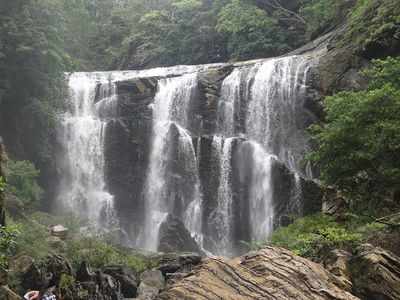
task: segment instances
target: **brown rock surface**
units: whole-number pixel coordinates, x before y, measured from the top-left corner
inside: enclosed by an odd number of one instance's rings
[[[205,299],[209,300],[216,299],[248,300],[252,299],[341,299],[345,300],[360,299],[339,288],[340,284],[337,277],[327,271],[320,265],[295,255],[289,251],[281,248],[268,247],[262,250],[250,253],[241,257],[229,260],[220,258],[209,258],[196,268],[183,279],[177,281],[171,285],[160,295],[158,299],[194,299],[198,300]]]
[[[390,252],[368,244],[363,244],[357,250],[357,255],[350,261],[350,268],[354,291],[364,299],[369,300],[381,299],[388,300],[400,299],[400,258],[394,254]]]

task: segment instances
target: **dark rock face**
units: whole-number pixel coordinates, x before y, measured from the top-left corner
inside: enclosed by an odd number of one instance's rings
[[[115,195],[115,203],[116,207],[122,227],[133,236],[137,235],[139,229],[139,225],[143,222],[144,211],[142,194],[145,181],[149,157],[152,132],[152,112],[149,106],[153,100],[156,90],[156,80],[152,78],[121,82],[118,85],[118,101],[117,118],[112,120],[108,121],[105,136],[105,157],[106,163],[105,172],[108,188],[111,194]]]
[[[198,80],[199,100],[196,108],[195,109],[195,115],[201,124],[201,135],[213,135],[216,131],[217,115],[218,105],[220,94],[222,82],[225,77],[229,75],[233,68],[229,65],[227,65],[219,69],[212,69],[205,72],[199,73]]]
[[[176,252],[180,251],[189,252],[202,253],[202,252],[196,242],[191,236],[189,231],[185,227],[183,223],[178,219],[170,215],[168,215],[165,221],[161,224],[159,234],[159,242],[158,249],[159,251],[168,253],[171,252]]]
[[[201,263],[202,258],[199,254],[195,253],[185,253],[179,254],[173,253],[169,253],[164,255],[160,258],[158,269],[163,273],[163,275],[167,277],[174,273],[181,272],[186,273],[192,271],[194,267]]]
[[[122,295],[126,298],[132,298],[136,297],[137,293],[138,281],[133,271],[128,268],[120,266],[109,266],[104,268],[103,272],[111,276],[117,280],[119,282],[121,290]]]

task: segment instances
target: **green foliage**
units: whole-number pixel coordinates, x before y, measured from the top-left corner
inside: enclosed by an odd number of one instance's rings
[[[351,11],[350,26],[343,42],[353,44],[358,48],[357,50],[362,52],[367,50],[367,55],[371,57],[381,57],[385,55],[385,51],[380,51],[380,48],[384,48],[391,49],[390,45],[397,40],[400,34],[399,23],[400,25],[400,8],[398,0],[358,0],[356,7]]]
[[[62,274],[60,279],[59,288],[62,290],[67,290],[71,288],[72,287],[74,287],[75,283],[75,278],[72,276],[66,274]]]
[[[0,176],[0,193],[3,193],[5,190],[6,186],[6,182],[4,178],[5,177]]]
[[[77,268],[82,261],[88,262],[93,267],[99,268],[108,265],[125,265],[139,272],[149,268],[151,263],[148,259],[137,254],[131,253],[127,250],[122,249],[107,243],[100,239],[92,237],[80,237],[80,238],[69,241],[67,245],[66,255]]]
[[[340,0],[313,0],[309,1],[304,1],[304,6],[302,6],[300,12],[304,17],[306,21],[307,25],[307,31],[310,35],[316,32],[326,31],[327,27],[329,29],[336,25],[335,19],[339,18],[338,17],[338,13],[341,3],[344,3]]]
[[[398,117],[400,113],[400,88],[399,79],[400,73],[400,58],[389,58],[385,60],[374,61],[371,69],[364,72],[370,79],[369,90],[357,92],[342,92],[327,98],[325,102],[326,110],[326,124],[313,126],[311,131],[317,143],[317,148],[310,157],[312,161],[318,164],[321,169],[321,178],[326,184],[335,185],[350,195],[353,200],[362,199],[365,205],[372,205],[378,203],[390,193],[400,188],[400,121]]]
[[[8,259],[11,255],[16,245],[16,239],[19,233],[18,227],[14,226],[0,226],[0,269],[7,269],[8,265]]]
[[[267,12],[253,5],[241,0],[233,0],[232,2],[223,7],[218,16],[218,23],[216,27],[217,31],[227,36],[228,42],[228,52],[231,58],[236,58],[245,59],[255,57],[272,56],[290,49],[285,40],[285,35],[278,25],[278,20],[268,16]]]
[[[49,235],[48,228],[36,222],[32,221],[21,221],[13,224],[19,229],[20,233],[15,240],[15,246],[13,254],[24,254],[34,258],[35,259],[41,259],[47,256],[52,250],[52,249],[48,241]]]
[[[344,226],[337,223],[330,217],[321,214],[317,214],[296,220],[295,222],[287,227],[281,228],[274,232],[271,239],[271,244],[289,249],[302,256],[313,257],[318,257],[321,253],[322,250],[337,248],[350,248],[355,244],[361,241],[362,237],[360,233],[351,231]]]
[[[38,177],[40,172],[35,167],[31,162],[27,161],[18,161],[8,160],[6,167],[6,172],[8,181],[7,190],[8,192],[13,194],[26,203],[29,204],[37,203],[41,198],[43,192],[37,182]]]

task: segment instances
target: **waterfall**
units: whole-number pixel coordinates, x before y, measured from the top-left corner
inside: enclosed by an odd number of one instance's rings
[[[140,71],[76,73],[69,76],[70,97],[67,102],[68,109],[62,117],[59,135],[63,153],[60,163],[62,173],[58,203],[100,227],[114,221],[117,214],[121,225],[129,234],[131,245],[156,251],[159,245],[159,230],[167,216],[171,215],[179,219],[204,251],[227,256],[235,255],[241,250],[240,241],[265,240],[271,235],[279,215],[275,210],[278,200],[289,207],[301,212],[303,191],[302,178],[312,178],[312,171],[309,165],[304,166],[301,161],[309,150],[309,141],[305,129],[307,116],[304,107],[310,63],[309,58],[304,56],[292,56],[237,64],[229,74],[225,65],[181,66]],[[286,174],[288,185],[280,185],[280,171]],[[217,73],[225,76],[222,82],[210,82]],[[105,176],[114,196],[107,191]],[[143,176],[136,173],[143,169]],[[108,121],[107,134],[105,130]]]
[[[226,77],[222,84],[221,91],[221,96],[219,100],[218,107],[218,120],[217,118],[218,133],[227,136],[234,136],[235,132],[235,118],[238,107],[240,100],[241,71],[239,69],[235,69],[231,74]]]
[[[228,256],[233,254],[233,209],[232,204],[233,198],[231,186],[231,171],[232,149],[235,138],[224,139],[219,136],[214,136],[212,144],[213,152],[214,152],[213,156],[217,158],[220,164],[219,179],[219,185],[217,193],[217,204],[215,209],[211,214],[208,221],[212,224],[213,230],[213,241],[215,245],[215,254]]]
[[[274,154],[292,170],[303,174],[301,163],[305,153],[309,150],[308,140],[303,128],[299,128],[298,124],[298,111],[301,106],[305,90],[306,77],[309,68],[307,59],[301,56],[292,56],[276,59],[268,60],[253,67],[250,73],[254,74],[254,78],[250,77],[247,82],[253,81],[248,91],[250,101],[246,121],[246,134],[248,138],[255,141],[264,146],[265,150],[270,153]]]
[[[115,221],[113,200],[113,196],[106,191],[104,172],[104,130],[106,122],[100,119],[95,102],[95,93],[98,82],[96,78],[84,73],[74,73],[69,78],[69,89],[68,110],[61,118],[60,131],[59,135],[64,155],[61,159],[64,174],[61,179],[58,202],[60,206],[65,208],[87,220],[96,228],[108,226]],[[108,84],[108,98],[113,98],[116,90]]]
[[[158,234],[160,225],[168,214],[174,214],[184,220],[186,226],[196,238],[200,237],[201,199],[196,156],[191,136],[184,127],[188,124],[188,111],[192,94],[197,85],[197,74],[193,73],[179,77],[160,80],[157,94],[156,94],[153,107],[153,139],[151,148],[150,161],[145,190],[145,226],[144,233],[139,244],[150,250],[157,250],[158,244]],[[179,162],[179,166],[174,165],[175,159]],[[186,208],[188,217],[184,217]]]
[[[264,240],[269,237],[273,230],[274,218],[274,190],[272,184],[272,176],[273,160],[280,160],[293,172],[295,185],[291,195],[296,207],[300,207],[301,190],[300,175],[313,176],[308,165],[304,171],[301,162],[305,154],[309,149],[307,136],[298,124],[298,120],[306,88],[306,82],[309,69],[309,64],[306,58],[299,56],[287,57],[267,60],[256,64],[250,68],[236,68],[222,83],[220,100],[218,108],[218,133],[225,137],[237,136],[247,139],[239,148],[240,169],[243,174],[242,182],[249,187],[247,198],[249,209],[250,240]],[[216,223],[216,232],[221,234],[219,240],[219,245],[228,252],[232,243],[230,229],[227,220],[231,220],[233,216],[231,207],[227,204],[232,202],[232,191],[226,178],[226,172],[231,170],[230,161],[232,153],[228,152],[224,145],[230,145],[232,140],[216,137],[215,146],[221,154],[220,165],[221,170],[217,209],[214,213],[219,216],[220,221]],[[241,132],[236,132],[235,125],[240,117],[240,108],[241,94],[248,101],[247,108],[244,114],[245,126]]]

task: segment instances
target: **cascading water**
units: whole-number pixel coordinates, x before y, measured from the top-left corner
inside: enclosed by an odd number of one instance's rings
[[[196,156],[191,137],[185,128],[188,122],[188,111],[191,98],[197,84],[197,75],[193,73],[179,77],[162,80],[159,83],[158,91],[155,97],[153,108],[153,138],[150,157],[150,162],[145,191],[145,197],[146,213],[144,234],[138,244],[150,250],[157,250],[158,244],[158,236],[160,225],[168,214],[174,214],[184,220],[186,226],[196,238],[200,238],[201,218],[200,212],[201,200]],[[179,160],[179,170],[173,164],[175,159]],[[187,214],[195,214],[185,218],[185,210],[189,210]]]
[[[94,227],[109,226],[114,221],[113,196],[106,191],[104,175],[104,135],[105,121],[100,119],[95,101],[95,94],[97,83],[96,78],[84,73],[75,73],[69,76],[69,84],[70,96],[68,104],[69,110],[61,117],[60,140],[65,154],[61,161],[65,174],[61,179],[58,203],[62,206],[90,222]],[[107,96],[105,101],[111,101],[115,96],[115,89],[107,89]],[[109,83],[108,87],[113,86]]]
[[[274,190],[272,184],[272,176],[274,161],[280,160],[294,173],[295,183],[292,194],[293,201],[297,203],[295,207],[300,207],[301,190],[299,173],[305,175],[311,173],[301,169],[301,161],[308,150],[308,139],[304,131],[298,124],[298,112],[301,108],[306,86],[306,77],[309,69],[308,60],[302,57],[295,56],[276,59],[271,59],[257,64],[249,69],[243,68],[236,68],[222,83],[218,115],[218,133],[226,137],[238,135],[247,140],[238,147],[239,167],[245,177],[242,181],[249,186],[247,195],[250,232],[249,240],[265,240],[272,232],[274,225]],[[233,225],[225,221],[233,219],[232,209],[225,204],[232,202],[232,190],[227,184],[225,170],[230,170],[230,166],[225,165],[231,160],[231,151],[221,151],[220,166],[221,170],[217,209],[212,213],[221,217],[221,221],[216,224],[217,232],[221,233],[220,244],[223,249],[222,254],[226,254],[233,242],[231,233]],[[243,117],[246,121],[242,132],[235,132],[235,121],[240,113],[241,94],[248,103],[247,110]],[[219,146],[224,145],[224,139],[217,138],[216,142]],[[227,139],[228,144],[232,139]]]
[[[213,143],[216,155],[219,159],[220,166],[219,183],[217,199],[217,207],[210,217],[215,225],[215,233],[217,244],[217,254],[228,256],[232,254],[233,248],[233,234],[232,230],[233,226],[233,209],[232,205],[233,198],[231,186],[231,171],[232,148],[235,138],[224,139],[215,135]]]
[[[301,212],[302,178],[312,176],[310,168],[303,168],[301,161],[309,149],[304,123],[303,108],[308,73],[310,66],[308,58],[303,56],[292,56],[237,65],[224,79],[215,97],[204,97],[209,93],[215,93],[216,88],[201,81],[208,69],[221,66],[186,66],[138,71],[71,74],[69,83],[71,92],[68,109],[61,121],[60,139],[64,148],[63,167],[59,203],[99,226],[103,215],[114,216],[113,196],[106,191],[105,172],[108,184],[117,184],[117,188],[111,189],[123,204],[121,209],[130,205],[131,201],[137,203],[135,217],[124,219],[131,244],[149,250],[157,250],[159,243],[159,231],[161,225],[168,215],[178,218],[202,248],[215,254],[231,256],[240,251],[240,241],[263,240],[269,237],[275,225],[276,195],[275,166],[278,162],[293,173],[288,193],[285,197],[290,199],[291,205]],[[145,176],[139,180],[132,174],[126,174],[115,161],[120,160],[119,153],[125,153],[118,145],[132,145],[136,155],[128,156],[127,162],[146,168]],[[105,163],[105,127],[108,120],[116,127],[106,133],[117,155],[107,151],[107,157],[111,156],[111,165],[119,171],[108,173]],[[124,193],[120,196],[115,192],[133,177],[138,196]],[[124,87],[122,96],[118,90],[118,82],[123,82]],[[153,91],[146,80],[140,82],[144,77],[152,81]],[[129,222],[136,222],[129,233]]]
[[[235,116],[239,106],[240,98],[241,72],[239,69],[235,69],[232,73],[226,77],[222,84],[221,91],[221,96],[218,105],[218,113],[219,111],[217,122],[218,129],[218,133],[219,133],[225,136],[234,136],[235,132]]]
[[[251,76],[247,80],[252,83],[249,89],[250,100],[246,122],[246,136],[262,145],[270,153],[277,155],[279,159],[285,163],[291,170],[302,173],[301,161],[309,148],[308,143],[308,139],[303,129],[298,126],[298,111],[302,104],[300,100],[304,97],[306,78],[309,69],[308,62],[304,57],[298,56],[293,56],[276,59],[272,59],[255,66],[249,73],[254,74],[254,80]]]

